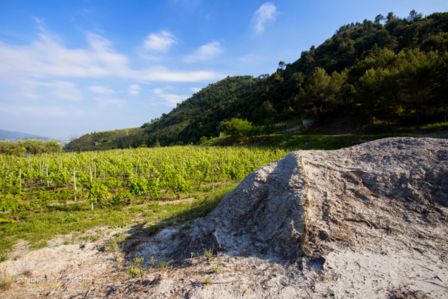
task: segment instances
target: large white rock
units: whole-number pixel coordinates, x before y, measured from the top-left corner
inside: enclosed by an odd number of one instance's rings
[[[223,199],[217,208],[206,217],[197,221],[192,227],[182,232],[171,256],[178,258],[184,258],[199,254],[208,249],[234,256],[254,256],[275,261],[293,261],[304,257],[323,263],[327,254],[337,249],[368,250],[379,253],[389,246],[398,246],[395,241],[401,240],[403,248],[420,251],[428,251],[428,246],[439,247],[440,253],[446,254],[447,213],[448,203],[448,141],[443,139],[417,138],[387,138],[344,149],[329,151],[300,151],[292,153],[279,161],[265,166],[251,174],[232,192]],[[440,228],[440,236],[433,228]]]

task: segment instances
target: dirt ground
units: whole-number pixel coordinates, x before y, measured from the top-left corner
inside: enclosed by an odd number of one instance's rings
[[[390,138],[336,151],[303,151],[292,153],[280,161],[265,166],[250,175],[207,216],[178,227],[167,227],[154,236],[146,227],[138,226],[116,229],[100,227],[79,235],[75,234],[57,237],[45,248],[30,250],[25,242],[19,242],[9,260],[0,263],[0,298],[309,298],[448,298],[448,141],[429,138]]]

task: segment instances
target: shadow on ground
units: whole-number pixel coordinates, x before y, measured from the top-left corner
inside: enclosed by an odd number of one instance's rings
[[[291,184],[291,177],[299,178],[302,170],[295,155],[291,154],[275,164],[271,164],[249,175],[234,191],[229,194],[218,204],[219,200],[213,200],[193,207],[161,222],[148,226],[143,224],[130,228],[128,237],[124,242],[122,248],[128,262],[132,263],[137,257],[144,257],[145,263],[164,262],[170,260],[177,268],[188,264],[189,258],[201,256],[212,256],[222,252],[230,256],[253,257],[276,263],[295,262],[303,256],[302,243],[299,232],[303,231],[302,217],[303,209],[300,199],[303,183]],[[207,217],[191,221],[209,214]]]

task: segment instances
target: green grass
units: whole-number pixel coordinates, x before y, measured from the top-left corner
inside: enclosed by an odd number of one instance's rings
[[[143,257],[137,257],[133,262],[128,268],[128,273],[131,279],[132,278],[142,277],[145,272],[145,267],[144,269],[143,264],[144,260]]]
[[[437,132],[448,130],[448,122],[435,123],[418,126],[403,126],[377,125],[373,128],[364,131],[365,134],[353,131],[351,134],[319,134],[316,130],[309,132],[292,132],[278,131],[274,133],[246,137],[228,136],[213,138],[202,144],[208,146],[228,146],[232,145],[241,146],[251,146],[273,148],[277,148],[289,150],[308,150],[312,149],[321,150],[328,150],[337,149],[354,145],[373,140],[389,137],[409,136],[416,137],[429,133],[439,133]],[[331,131],[331,126],[340,126],[339,123],[325,125],[323,131]],[[290,122],[288,126],[294,126]]]
[[[160,204],[156,201],[148,202],[138,206],[128,206],[120,208],[110,208],[90,210],[55,210],[39,212],[25,212],[15,215],[15,222],[2,222],[0,225],[0,250],[3,260],[18,240],[24,240],[29,242],[31,248],[39,248],[45,246],[47,242],[57,236],[75,232],[84,232],[89,229],[99,226],[120,227],[128,226],[139,223],[147,223],[153,232],[167,226],[184,222],[205,215],[213,209],[225,195],[235,187],[235,183],[231,183],[222,186],[205,196],[199,197],[192,202],[183,202]]]
[[[417,130],[419,129],[425,132],[439,131],[444,130],[448,130],[448,122],[438,122],[440,123],[435,123],[423,125],[420,127],[415,129]]]
[[[236,183],[230,183],[232,184],[225,185],[218,188],[213,192],[211,192],[205,196],[190,203],[181,203],[169,205],[157,205],[156,209],[148,210],[145,214],[145,218],[149,224],[147,228],[147,232],[152,233],[156,233],[165,227],[180,224],[196,218],[204,216],[214,209],[222,198],[236,187]]]
[[[329,135],[307,134],[281,133],[275,133],[271,134],[248,137],[234,137],[230,136],[212,139],[208,141],[207,145],[219,146],[232,145],[239,145],[244,146],[251,145],[265,147],[275,147],[289,150],[310,149],[317,149],[326,150],[337,149],[381,138],[390,136],[386,134],[364,135]]]

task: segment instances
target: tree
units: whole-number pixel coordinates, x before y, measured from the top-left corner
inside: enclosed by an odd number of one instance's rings
[[[389,12],[387,15],[386,20],[386,24],[390,24],[391,23],[397,19],[393,12]]]
[[[253,128],[252,123],[244,119],[236,118],[231,118],[233,119],[226,120],[221,122],[219,126],[220,127],[220,131],[226,135],[231,136],[249,136],[253,130]]]
[[[437,84],[434,79],[438,76],[435,73],[439,58],[436,52],[424,53],[417,49],[402,51],[399,55],[400,62],[399,69],[400,74],[399,78],[400,90],[403,99],[414,115],[417,126],[421,124],[422,111],[428,111],[428,105],[433,94],[433,90]]]
[[[278,70],[285,70],[286,66],[286,63],[284,61],[280,61],[278,64]]]
[[[420,20],[422,18],[422,14],[417,13],[415,10],[411,10],[407,19],[410,22],[414,22]]]
[[[375,24],[381,24],[382,20],[383,22],[384,20],[385,19],[383,15],[380,14],[376,16],[375,19]]]
[[[317,117],[322,114],[326,114],[332,112],[333,108],[335,105],[341,89],[345,81],[345,76],[335,71],[331,76],[322,68],[318,67],[313,72],[305,88],[305,94],[307,98],[306,102],[306,106],[308,106],[308,110],[311,110],[313,114]]]

